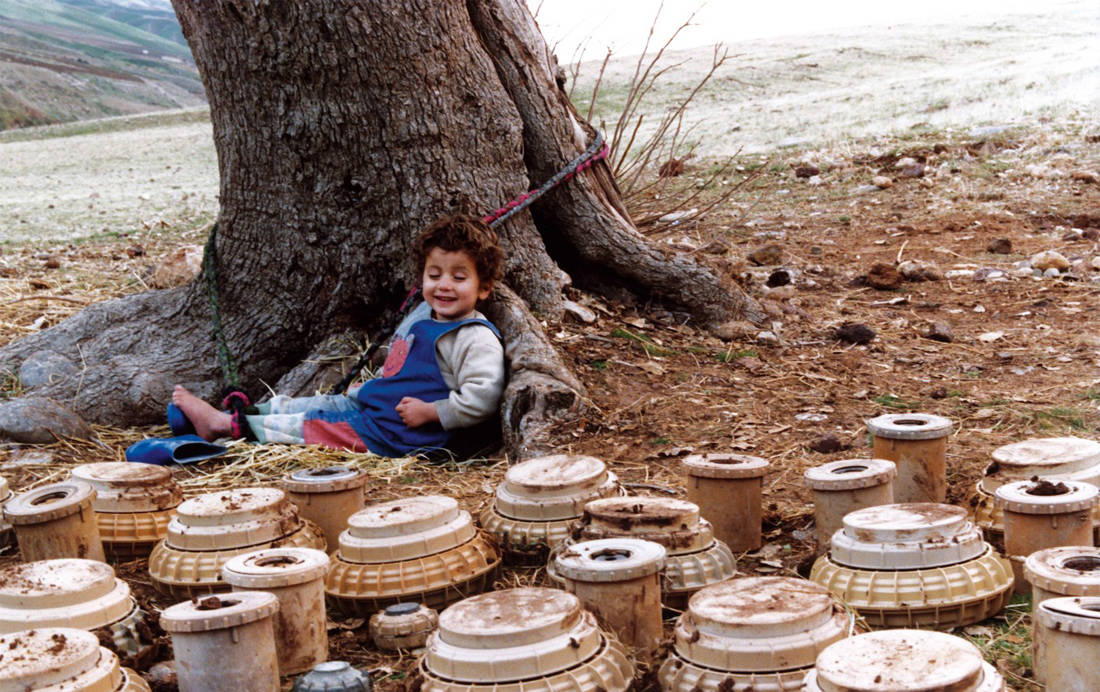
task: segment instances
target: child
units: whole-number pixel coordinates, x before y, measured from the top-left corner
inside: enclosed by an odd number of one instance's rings
[[[453,430],[486,421],[496,412],[504,386],[505,372],[503,348],[498,330],[475,309],[478,301],[487,299],[501,271],[503,256],[496,233],[478,217],[462,214],[442,218],[423,230],[413,248],[424,300],[401,322],[392,339],[381,375],[345,395],[326,395],[297,398],[278,396],[245,411],[247,424],[259,442],[315,444],[394,457],[445,448]],[[171,398],[194,425],[197,433],[207,441],[237,433],[230,413],[220,411],[177,384]]]

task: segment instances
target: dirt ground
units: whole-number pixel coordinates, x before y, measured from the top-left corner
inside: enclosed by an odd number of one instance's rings
[[[678,250],[700,254],[765,304],[773,323],[733,325],[723,339],[685,323],[676,310],[571,291],[570,297],[595,313],[591,324],[571,316],[548,330],[588,389],[583,415],[552,430],[558,451],[596,455],[641,492],[683,494],[679,462],[686,454],[735,451],[763,457],[771,464],[764,485],[765,547],[738,560],[743,573],[807,574],[812,556],[812,504],[801,479],[804,469],[835,459],[869,456],[870,447],[864,420],[884,412],[917,411],[946,415],[957,424],[948,444],[949,501],[966,506],[994,447],[1031,437],[1060,436],[1100,437],[1100,336],[1094,318],[1100,287],[1100,135],[1079,124],[1044,124],[1024,130],[921,131],[908,138],[855,142],[830,150],[783,150],[769,157],[740,157],[731,172],[707,183],[716,162],[690,160],[683,174],[633,201],[636,218],[660,217],[693,192],[692,208],[719,202],[704,219],[646,224],[643,233]],[[58,322],[85,302],[142,290],[151,265],[183,242],[202,242],[198,234],[168,234],[155,230],[67,245],[5,245],[0,256],[0,316],[5,340]],[[504,458],[441,466],[360,458],[353,462],[372,470],[371,497],[382,500],[415,493],[448,492],[473,512],[488,501],[508,462]],[[68,443],[32,448],[0,448],[0,469],[18,488],[52,479],[73,463],[120,459],[125,446],[143,435],[167,433],[160,429],[99,432],[107,446]],[[1017,690],[1031,690],[1025,611],[1019,608],[969,633]],[[333,655],[376,670],[375,680],[385,691],[406,686],[415,658],[379,655],[370,648],[362,621],[333,621]],[[1072,269],[1055,277],[1014,276],[1014,264],[1047,250],[1060,252]],[[169,604],[152,593],[143,561],[120,566],[120,572],[153,607]],[[934,265],[932,281],[901,281],[892,268],[905,259]],[[848,344],[835,336],[843,323],[861,323],[875,332],[869,344]],[[505,570],[497,586],[544,582],[542,570]],[[181,472],[197,490],[203,473],[217,470],[223,459]],[[297,459],[325,464],[325,454],[306,450]],[[49,454],[52,464],[37,462],[27,454]],[[19,393],[8,378],[8,395]]]

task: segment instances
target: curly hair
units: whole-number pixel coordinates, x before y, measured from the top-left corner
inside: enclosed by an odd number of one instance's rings
[[[476,215],[460,213],[441,217],[423,230],[414,242],[413,255],[418,275],[423,273],[428,255],[435,247],[447,252],[463,251],[467,253],[473,261],[480,282],[485,283],[500,280],[502,271],[504,256],[497,233]]]

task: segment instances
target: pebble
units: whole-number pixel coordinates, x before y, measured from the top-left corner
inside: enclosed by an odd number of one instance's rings
[[[43,397],[27,396],[0,403],[0,437],[7,437],[17,442],[30,443],[51,443],[62,437],[82,439],[91,439],[95,434],[83,419],[70,409],[51,399]]]
[[[777,335],[770,331],[761,331],[756,336],[756,340],[758,343],[770,345],[775,345],[779,343],[779,339]]]
[[[922,178],[925,174],[926,170],[923,164],[918,163],[913,165],[905,167],[899,171],[899,176],[903,178]]]
[[[772,288],[767,288],[765,289],[767,297],[777,300],[786,300],[794,297],[796,293],[795,286],[788,284]]]
[[[803,164],[795,167],[795,174],[797,178],[811,178],[818,175],[821,169],[817,166],[812,164]]]
[[[565,311],[585,323],[592,323],[596,321],[597,317],[596,312],[571,300],[566,300],[562,302]]]
[[[772,244],[758,248],[749,254],[747,258],[751,262],[759,266],[776,265],[782,263],[783,253],[781,246]]]
[[[891,265],[882,262],[873,264],[866,276],[867,283],[872,287],[881,290],[889,290],[897,288],[901,284],[902,278],[897,269]]]
[[[1034,267],[1044,271],[1048,269],[1053,268],[1063,271],[1069,268],[1070,264],[1067,258],[1059,252],[1052,250],[1048,250],[1038,253],[1030,258],[1030,264]]]
[[[928,330],[925,335],[928,339],[936,341],[948,343],[952,342],[954,339],[953,331],[951,327],[948,323],[940,321],[936,321],[931,323]]]
[[[1012,251],[1012,243],[1010,239],[1006,238],[998,238],[991,241],[987,246],[987,252],[994,254],[1010,254]]]
[[[60,268],[62,264],[60,259],[57,255],[52,255],[48,257],[45,263],[45,267],[49,269],[55,269]]]
[[[1096,270],[1100,270],[1100,255],[1099,255],[1092,258],[1090,262],[1091,267]]]
[[[920,164],[915,158],[911,157],[904,157],[895,162],[894,168],[899,170]]]
[[[835,329],[834,334],[835,338],[843,342],[853,344],[866,344],[870,342],[877,336],[875,331],[865,324],[846,322]]]
[[[900,263],[897,268],[898,273],[906,280],[914,282],[925,281],[933,281],[942,280],[943,276],[942,272],[936,265],[916,260],[907,260]]]
[[[818,174],[807,179],[807,184],[814,186],[818,186],[823,184],[823,180]]]
[[[874,176],[871,182],[876,188],[881,189],[887,189],[893,186],[893,181],[889,177],[883,176]]]
[[[791,272],[786,269],[779,269],[772,272],[768,277],[765,283],[770,288],[788,285],[792,283],[792,279]]]
[[[949,280],[958,279],[971,279],[974,275],[974,270],[960,269],[945,271],[944,277]]]
[[[864,194],[872,192],[877,192],[880,188],[874,185],[861,185],[853,189],[853,193],[858,194]]]
[[[1001,270],[989,267],[984,267],[974,271],[973,280],[978,281],[995,281],[1004,279],[1005,275],[1005,272]]]
[[[1049,278],[1054,278],[1060,276],[1060,271],[1055,267],[1051,267],[1043,271],[1043,276]]]

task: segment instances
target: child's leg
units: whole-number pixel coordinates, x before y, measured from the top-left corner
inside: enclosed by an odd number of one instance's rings
[[[245,415],[246,422],[251,429],[258,443],[274,442],[292,444],[306,444],[303,432],[305,416],[304,412],[290,414],[275,414]]]
[[[294,444],[314,444],[357,451],[367,451],[366,446],[352,424],[364,407],[356,400],[340,395],[320,395],[311,397],[296,397],[277,396],[266,402],[255,407],[260,415],[246,415],[246,421],[260,443],[271,442]]]
[[[291,397],[278,395],[267,401],[255,406],[260,415],[275,414],[291,414],[304,413],[308,411],[357,412],[362,409],[362,405],[355,399],[342,395],[320,395],[305,397]]]

